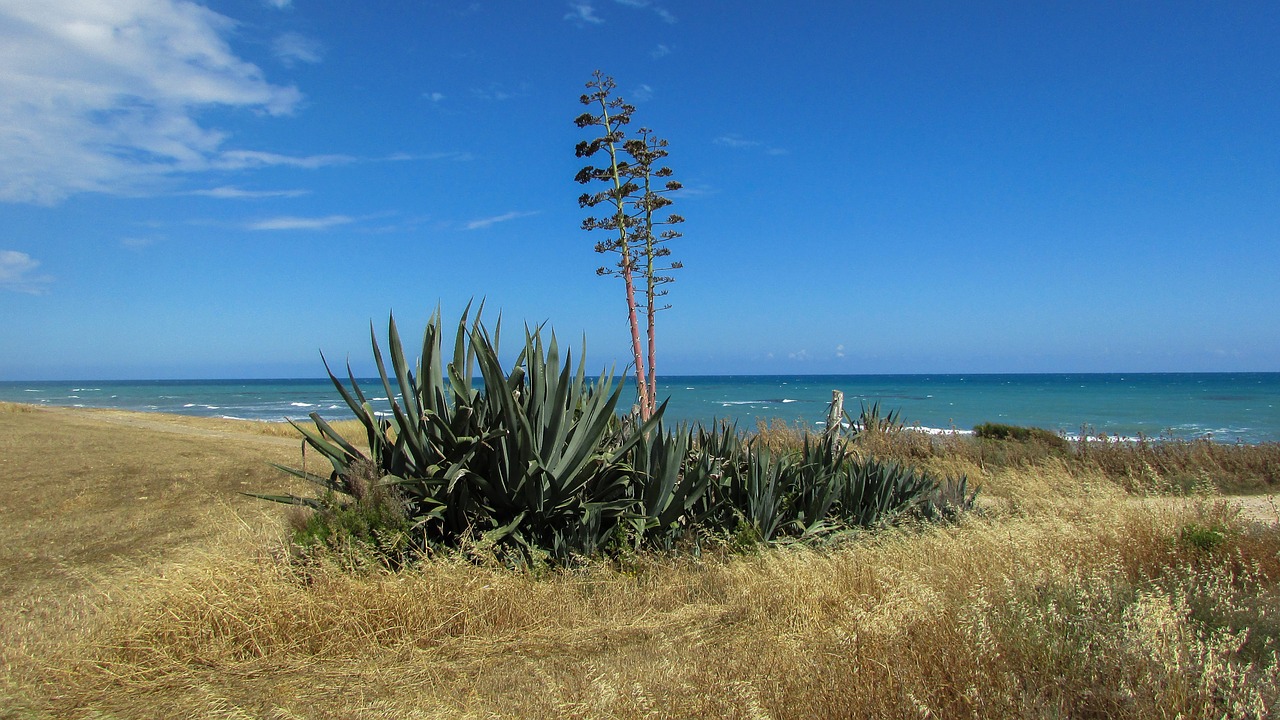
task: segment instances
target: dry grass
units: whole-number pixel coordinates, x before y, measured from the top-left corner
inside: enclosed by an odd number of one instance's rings
[[[954,527],[887,530],[828,551],[788,548],[747,556],[643,557],[571,571],[529,575],[442,558],[411,572],[352,574],[324,564],[300,567],[280,558],[279,509],[230,498],[249,463],[293,458],[294,443],[240,433],[225,439],[104,423],[90,413],[0,413],[0,438],[22,437],[0,448],[7,500],[35,504],[40,521],[22,531],[3,524],[3,547],[37,547],[49,537],[88,545],[109,526],[159,525],[161,537],[115,530],[116,554],[3,556],[7,599],[40,611],[0,616],[6,679],[0,685],[0,717],[187,717],[364,718],[493,717],[1268,717],[1280,701],[1280,526],[1243,522],[1223,500],[1136,501],[1103,473],[1086,473],[1062,460],[1025,467],[981,468],[967,457],[928,459],[972,471],[989,499],[986,514]],[[111,469],[133,457],[135,482],[163,486],[174,473],[202,479],[201,490],[183,485],[167,511],[154,515],[146,504],[109,501],[130,473]],[[285,480],[267,468],[257,489],[280,488]],[[70,450],[56,463],[38,452],[56,445]],[[25,578],[10,582],[8,572],[34,563]]]
[[[1062,444],[1040,441],[986,440],[953,432],[933,435],[909,429],[862,434],[852,443],[855,452],[932,468],[977,468],[980,472],[1029,471],[1045,465],[1063,467],[1078,477],[1101,476],[1130,492],[1145,494],[1186,494],[1206,490],[1228,493],[1270,493],[1280,489],[1280,443],[1257,444],[1217,443],[1207,439],[1186,440],[1141,438],[1134,442],[1122,442],[1115,438],[1093,437],[1068,443],[1064,451]],[[775,451],[798,448],[803,441],[803,427],[775,420],[758,424],[757,432],[765,446]]]

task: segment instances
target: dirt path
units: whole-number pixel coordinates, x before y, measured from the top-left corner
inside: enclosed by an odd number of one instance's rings
[[[1251,521],[1271,525],[1280,524],[1280,494],[1269,494],[1267,495],[1245,496],[1228,496],[1228,501],[1235,507],[1239,508],[1241,517]]]

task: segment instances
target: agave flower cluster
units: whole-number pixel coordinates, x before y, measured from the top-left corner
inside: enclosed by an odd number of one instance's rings
[[[617,413],[622,384],[609,373],[588,379],[583,360],[562,359],[554,334],[544,343],[542,329],[524,329],[524,344],[509,371],[500,364],[497,337],[467,311],[458,322],[450,355],[445,356],[439,312],[427,324],[418,361],[410,366],[393,317],[388,328],[390,368],[374,333],[371,341],[383,392],[392,405],[389,413],[377,413],[348,366],[346,382],[329,372],[331,380],[365,430],[367,452],[313,412],[314,428],[296,423],[308,446],[324,456],[333,469],[327,476],[293,468],[281,468],[322,487],[322,496],[261,495],[257,497],[310,507],[318,516],[360,504],[361,498],[394,496],[401,504],[404,542],[372,542],[372,547],[410,548],[418,554],[483,544],[509,560],[564,563],[595,554],[692,545],[713,537],[751,543],[820,538],[851,527],[872,525],[909,511],[928,517],[949,516],[974,500],[971,493],[948,486],[954,502],[940,502],[947,489],[923,473],[895,464],[855,459],[837,434],[808,437],[799,453],[770,453],[729,427],[663,426],[664,403],[647,421]],[[387,492],[369,493],[369,482]]]

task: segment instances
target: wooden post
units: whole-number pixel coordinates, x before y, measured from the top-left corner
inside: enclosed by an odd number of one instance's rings
[[[832,390],[832,400],[829,409],[827,420],[826,434],[839,434],[841,427],[841,420],[843,416],[843,404],[844,396],[842,391],[838,390]]]

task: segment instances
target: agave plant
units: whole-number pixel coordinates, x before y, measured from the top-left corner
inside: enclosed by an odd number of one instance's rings
[[[389,413],[376,411],[348,365],[344,381],[325,363],[330,379],[366,433],[362,444],[343,437],[317,413],[310,414],[314,425],[295,424],[307,446],[320,453],[332,467],[327,476],[293,468],[281,468],[323,488],[321,496],[260,495],[256,497],[308,506],[316,511],[306,526],[312,539],[348,537],[372,546],[399,566],[407,555],[438,547],[456,549],[474,540],[519,563],[545,557],[557,562],[622,547],[669,549],[688,536],[731,535],[751,543],[814,538],[848,527],[873,525],[906,511],[930,519],[950,519],[974,502],[962,478],[943,487],[928,475],[904,466],[855,457],[837,432],[805,437],[800,451],[772,453],[731,426],[663,428],[664,402],[649,420],[617,415],[622,383],[607,373],[588,379],[583,361],[561,353],[553,333],[545,342],[541,328],[524,328],[524,343],[509,370],[499,360],[500,323],[492,336],[469,307],[459,320],[447,354],[439,311],[428,322],[417,362],[409,363],[393,316],[387,323],[388,356],[371,327],[371,343],[381,389],[390,404]],[[863,428],[900,428],[896,413],[883,417],[875,405],[863,411]]]
[[[481,536],[496,544],[510,546],[529,556],[545,552],[558,559],[596,551],[633,507],[630,488],[636,472],[626,461],[633,447],[659,422],[662,412],[620,437],[615,414],[622,386],[608,373],[588,382],[581,359],[575,369],[567,353],[562,365],[555,335],[544,345],[540,329],[525,329],[525,343],[509,372],[502,368],[497,344],[478,317],[469,322],[469,307],[458,323],[449,362],[442,349],[441,321],[438,311],[429,321],[416,367],[408,363],[393,316],[388,325],[390,371],[376,335],[371,340],[380,382],[391,406],[387,415],[376,412],[348,366],[345,384],[325,363],[330,379],[365,430],[369,457],[314,412],[315,430],[295,423],[308,445],[328,459],[333,471],[326,477],[291,468],[281,468],[335,493],[352,495],[352,467],[367,458],[379,469],[381,483],[396,488],[424,545],[456,546],[468,537]],[[287,495],[258,497],[318,507],[316,499]],[[472,380],[477,371],[482,382],[478,388]]]

